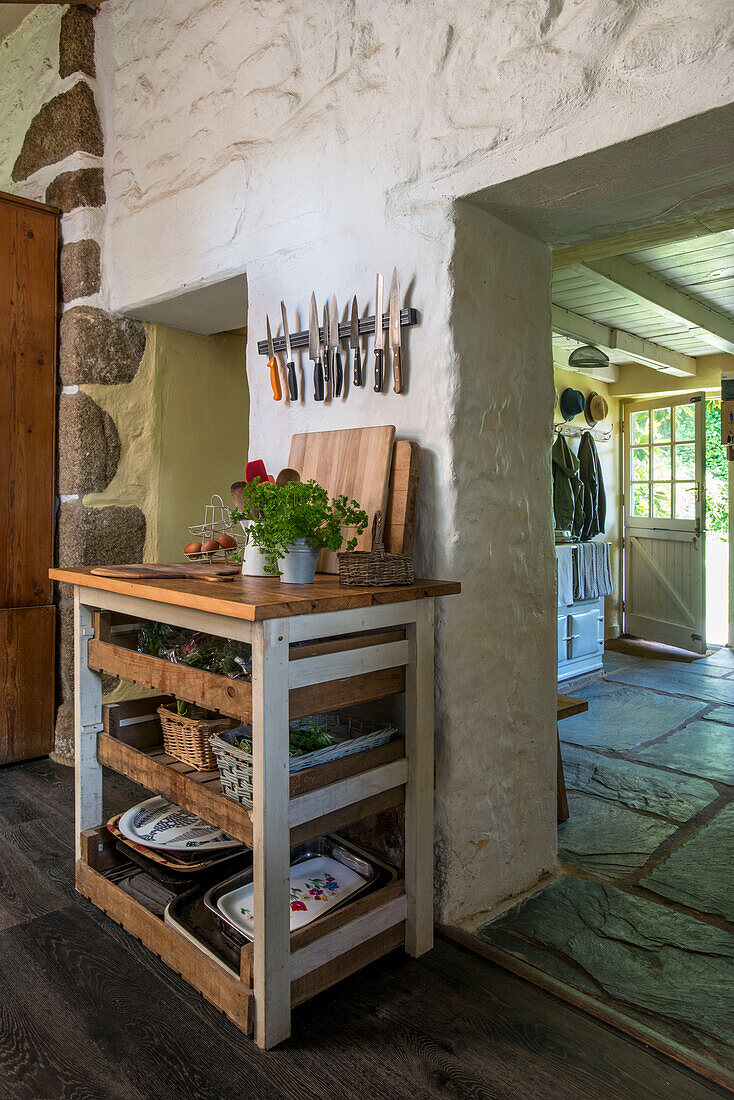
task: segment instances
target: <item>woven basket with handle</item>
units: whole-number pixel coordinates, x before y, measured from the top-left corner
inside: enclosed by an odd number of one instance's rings
[[[205,711],[192,707],[193,714],[184,716],[162,705],[157,712],[161,721],[164,749],[167,754],[188,764],[197,771],[217,770],[217,762],[209,743],[210,736],[232,728],[233,720],[226,718],[210,719]]]
[[[338,554],[340,585],[383,586],[406,585],[414,582],[414,576],[412,557],[400,554],[388,553],[385,549],[383,541],[384,518],[382,512],[377,511],[374,518],[372,551],[343,552]]]

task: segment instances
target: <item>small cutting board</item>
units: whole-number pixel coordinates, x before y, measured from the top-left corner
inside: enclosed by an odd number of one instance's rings
[[[231,580],[240,573],[241,568],[238,564],[222,563],[199,563],[174,563],[170,564],[158,563],[101,566],[90,569],[93,575],[126,579],[147,579],[180,578],[210,580]]]
[[[292,437],[288,466],[298,471],[302,481],[313,479],[325,488],[331,497],[344,494],[350,501],[354,498],[367,513],[369,522],[366,529],[359,538],[356,549],[371,550],[373,517],[379,509],[386,515],[388,487],[392,459],[395,427],[389,425],[375,427],[297,434]],[[317,571],[335,574],[339,572],[337,554],[321,551]],[[350,538],[350,530],[345,528],[345,537]]]

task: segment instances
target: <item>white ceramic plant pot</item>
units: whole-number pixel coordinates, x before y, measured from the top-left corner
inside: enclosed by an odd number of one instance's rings
[[[247,543],[244,552],[241,574],[245,576],[272,576],[266,572],[267,559],[265,556],[249,537],[249,529],[253,520],[242,520],[241,526],[247,537]]]
[[[308,584],[313,583],[320,552],[320,548],[312,546],[307,538],[296,540],[287,553],[279,562],[279,567],[281,571],[281,583],[292,584]]]

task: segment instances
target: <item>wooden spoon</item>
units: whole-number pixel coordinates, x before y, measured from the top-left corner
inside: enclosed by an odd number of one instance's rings
[[[301,480],[299,472],[292,468],[283,468],[277,476],[275,483],[277,487],[282,487],[287,484],[293,482],[298,482]]]
[[[236,506],[240,511],[244,511],[244,500],[243,489],[245,482],[239,481],[231,484],[231,494]]]

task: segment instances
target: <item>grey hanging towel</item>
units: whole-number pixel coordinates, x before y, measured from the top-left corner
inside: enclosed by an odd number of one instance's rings
[[[605,532],[606,514],[606,498],[602,470],[593,436],[588,432],[584,432],[579,448],[579,477],[584,487],[583,508],[583,522],[580,540],[585,541]]]

